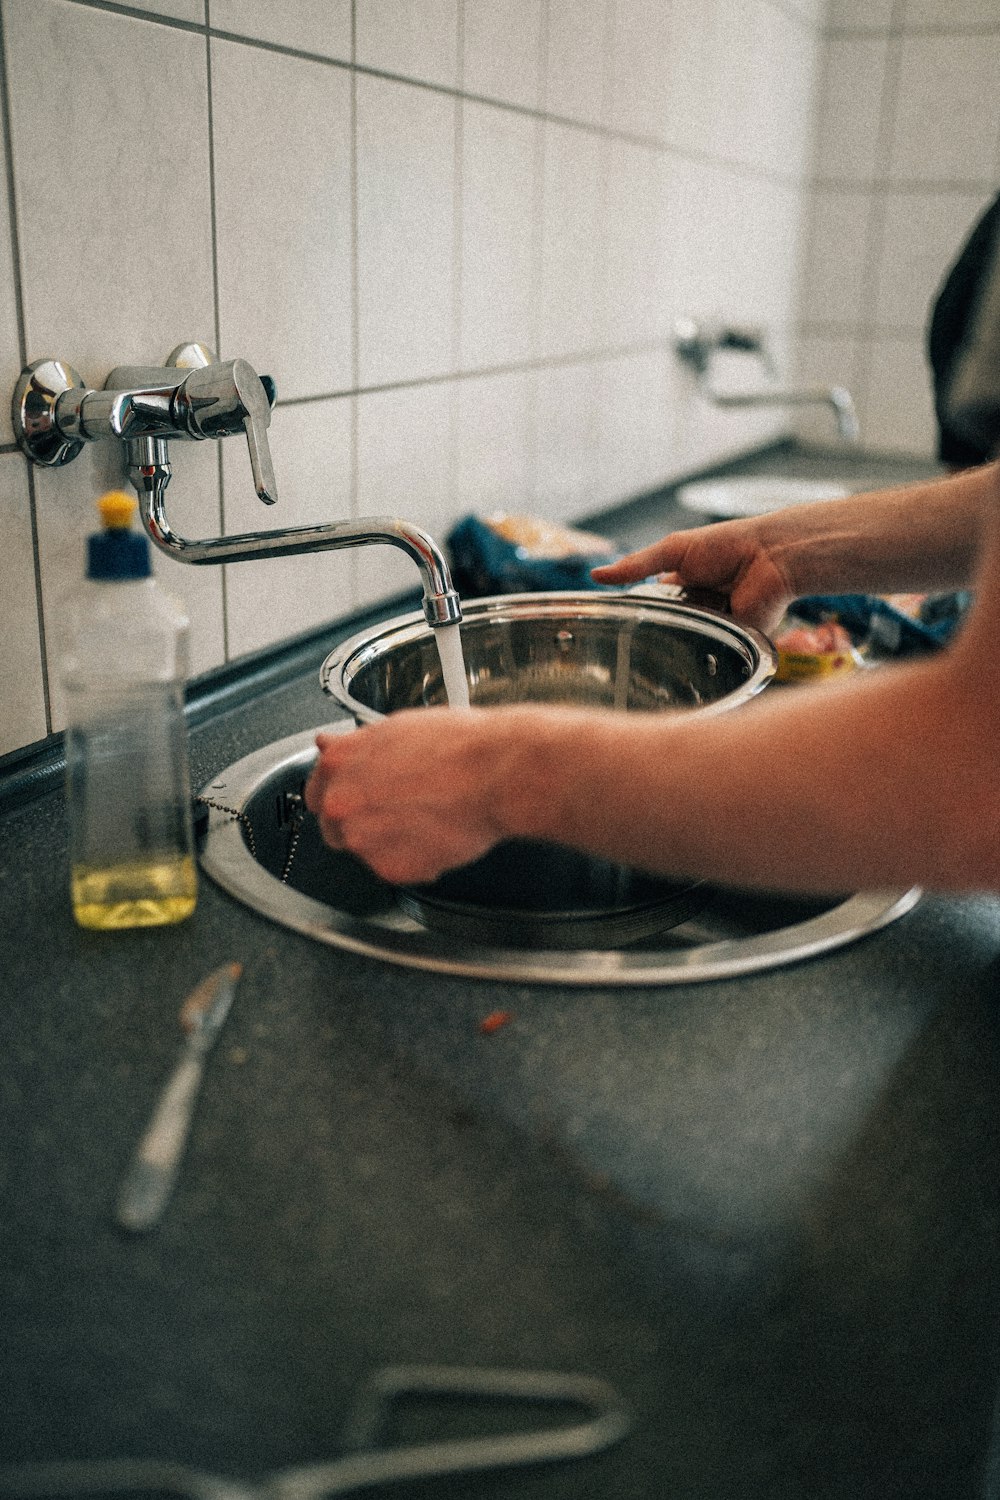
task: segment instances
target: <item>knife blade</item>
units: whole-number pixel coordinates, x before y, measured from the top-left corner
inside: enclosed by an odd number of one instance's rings
[[[116,1219],[123,1228],[136,1233],[151,1229],[160,1219],[172,1192],[187,1142],[208,1055],[230,1011],[243,965],[232,961],[211,972],[185,999],[178,1016],[187,1039],[133,1158],[118,1197]]]

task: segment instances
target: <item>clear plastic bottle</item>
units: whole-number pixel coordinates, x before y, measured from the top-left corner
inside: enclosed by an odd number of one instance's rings
[[[147,537],[131,528],[135,500],[114,490],[98,502],[104,529],[89,538],[87,580],[67,601],[66,639],[61,672],[66,701],[67,796],[70,843],[70,889],[74,917],[81,926],[93,929],[117,929],[176,923],[194,912],[197,894],[187,737],[182,692],[187,671],[188,620],[182,608],[159,588],[152,575]]]

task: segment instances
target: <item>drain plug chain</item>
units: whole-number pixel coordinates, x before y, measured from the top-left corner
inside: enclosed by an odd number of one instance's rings
[[[225,814],[235,821],[240,823],[245,832],[251,855],[256,859],[257,855],[256,844],[252,823],[245,813],[202,795],[195,797],[195,803]]]
[[[279,811],[279,823],[289,828],[289,843],[279,881],[286,885],[289,879],[300,840],[305,817],[304,798],[299,794],[289,792],[282,795]],[[196,804],[224,814],[240,824],[244,831],[251,856],[256,860],[258,856],[252,821],[244,811],[231,807],[200,794],[194,799]]]

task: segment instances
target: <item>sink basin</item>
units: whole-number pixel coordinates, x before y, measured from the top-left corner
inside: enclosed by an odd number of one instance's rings
[[[556,910],[554,924],[524,924],[495,900],[496,884],[490,880],[490,901],[477,903],[475,882],[460,889],[461,903],[449,883],[402,892],[388,885],[351,855],[326,848],[302,802],[302,790],[315,756],[314,730],[266,746],[224,770],[201,790],[200,861],[207,875],[232,895],[271,920],[327,944],[405,966],[478,978],[577,985],[631,985],[687,983],[732,977],[799,961],[849,943],[899,918],[918,902],[919,890],[858,894],[819,900],[762,895],[705,886],[683,888],[644,877],[624,890],[619,905],[609,904],[606,887],[568,913]],[[356,733],[352,720],[327,725],[327,732]],[[443,922],[435,906],[457,906]]]
[[[693,482],[682,486],[677,492],[677,501],[686,508],[717,518],[734,518],[759,515],[796,505],[846,497],[854,491],[843,482],[754,475]]]

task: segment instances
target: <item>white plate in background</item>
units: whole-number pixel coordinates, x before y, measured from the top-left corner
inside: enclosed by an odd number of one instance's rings
[[[717,517],[733,518],[758,515],[796,505],[829,499],[844,498],[853,492],[849,487],[834,481],[813,481],[779,477],[756,476],[690,483],[679,488],[676,497],[680,504],[690,509]]]

